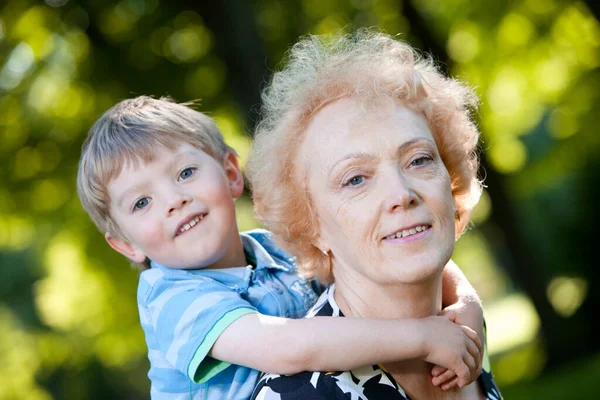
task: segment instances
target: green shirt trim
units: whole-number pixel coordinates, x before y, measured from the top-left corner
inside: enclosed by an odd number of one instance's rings
[[[227,313],[218,321],[215,324],[205,337],[203,341],[196,351],[188,367],[188,376],[196,383],[200,384],[207,381],[228,367],[230,363],[218,360],[208,356],[208,354],[217,339],[226,328],[237,319],[248,314],[257,312],[254,308],[238,308]]]

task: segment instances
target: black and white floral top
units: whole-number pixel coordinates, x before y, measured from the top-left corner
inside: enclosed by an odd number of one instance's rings
[[[345,400],[410,400],[410,398],[390,374],[379,365],[375,365],[343,372],[304,372],[293,375],[287,375],[267,374],[262,377],[256,387],[252,396],[252,400],[314,400],[320,399]],[[334,299],[335,284],[333,284],[320,296],[317,302],[308,313],[305,318],[317,316],[327,316],[344,317]],[[487,400],[501,400],[502,397],[490,373],[489,361],[486,347],[483,370],[478,380]]]

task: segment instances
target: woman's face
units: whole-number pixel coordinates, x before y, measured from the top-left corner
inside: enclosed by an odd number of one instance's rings
[[[331,251],[335,277],[344,272],[351,272],[382,284],[419,282],[440,271],[450,258],[455,245],[454,206],[449,175],[439,155],[435,142],[424,118],[402,106],[382,102],[374,111],[364,112],[357,101],[351,98],[344,98],[328,105],[316,114],[309,125],[297,159],[298,179],[307,179],[308,189],[317,213],[320,239],[316,245],[322,249]]]

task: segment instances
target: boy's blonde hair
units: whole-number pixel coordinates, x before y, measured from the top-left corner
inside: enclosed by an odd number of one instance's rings
[[[422,56],[408,44],[376,31],[365,29],[349,34],[322,36],[309,35],[294,45],[288,54],[289,61],[282,71],[276,73],[262,94],[263,106],[245,171],[252,187],[256,214],[268,229],[272,230],[281,247],[298,257],[298,268],[308,276],[315,276],[324,281],[330,278],[329,261],[315,245],[319,228],[314,207],[306,183],[298,177],[295,159],[306,130],[314,115],[325,106],[342,98],[351,97],[359,100],[366,112],[374,109],[382,101],[400,104],[425,117],[451,179],[452,193],[457,208],[456,238],[462,233],[468,222],[470,212],[479,199],[483,187],[477,178],[478,160],[476,152],[479,134],[469,115],[477,106],[478,98],[467,86],[440,73],[431,60]]]
[[[189,107],[190,103],[178,104],[167,98],[156,99],[146,96],[140,96],[135,98],[121,101],[103,114],[94,124],[88,133],[88,137],[83,144],[77,179],[77,189],[81,204],[101,232],[107,232],[123,240],[128,240],[110,214],[110,200],[107,188],[108,183],[119,175],[124,165],[129,164],[139,166],[141,162],[150,162],[154,160],[156,145],[172,149],[183,143],[189,144],[205,152],[221,163],[228,152],[235,154],[235,151],[226,144],[221,133],[211,118]],[[149,263],[147,259],[141,267],[149,269]]]

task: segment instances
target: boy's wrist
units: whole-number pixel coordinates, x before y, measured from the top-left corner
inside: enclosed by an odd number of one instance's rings
[[[414,337],[416,341],[416,357],[414,358],[420,359],[424,359],[428,356],[430,351],[429,340],[429,336],[427,332],[427,319],[426,318],[422,319],[411,319],[410,321],[414,323],[415,329],[413,338]]]

